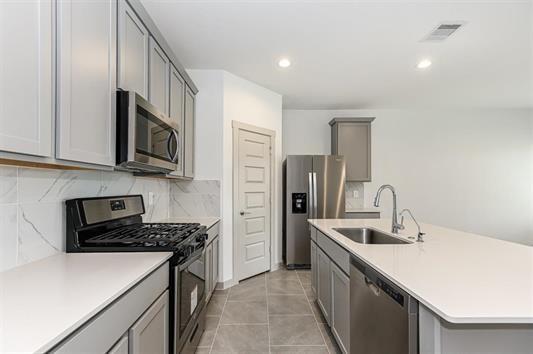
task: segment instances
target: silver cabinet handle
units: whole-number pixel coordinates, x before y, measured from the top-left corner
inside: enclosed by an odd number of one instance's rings
[[[241,216],[251,214],[251,212],[246,212],[241,210],[240,213]]]

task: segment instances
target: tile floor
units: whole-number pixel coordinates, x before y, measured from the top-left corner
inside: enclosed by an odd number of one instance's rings
[[[206,329],[201,339],[197,353],[298,353],[331,354],[340,352],[318,308],[310,287],[310,270],[292,271],[281,269],[277,271],[259,275],[244,281],[228,290],[216,290],[208,304]]]

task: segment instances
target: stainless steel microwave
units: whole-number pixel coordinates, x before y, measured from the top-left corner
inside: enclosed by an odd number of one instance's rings
[[[123,168],[137,171],[166,173],[176,171],[179,161],[179,145],[180,135],[178,123],[171,119],[134,91],[117,91],[117,128],[116,132],[117,140],[117,145],[116,157],[117,165]]]

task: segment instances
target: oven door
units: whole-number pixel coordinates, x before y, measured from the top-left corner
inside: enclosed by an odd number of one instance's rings
[[[127,151],[127,161],[121,161],[124,167],[150,171],[171,172],[176,170],[179,162],[180,154],[179,148],[180,144],[179,124],[161,112],[157,108],[133,91],[118,91],[123,101],[119,101],[119,110],[128,110],[119,114],[119,120],[123,123],[118,125],[117,135],[121,148]]]
[[[175,344],[178,351],[183,344],[185,339],[193,328],[195,326],[196,320],[202,309],[205,301],[205,252],[203,248],[192,254],[190,258],[183,263],[176,266],[174,274],[176,278],[174,283],[176,294],[174,298],[175,303],[174,308],[174,328]]]

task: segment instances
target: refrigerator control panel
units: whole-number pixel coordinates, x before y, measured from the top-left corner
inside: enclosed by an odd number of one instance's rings
[[[295,214],[307,214],[307,194],[305,193],[292,193],[292,213]]]

